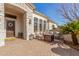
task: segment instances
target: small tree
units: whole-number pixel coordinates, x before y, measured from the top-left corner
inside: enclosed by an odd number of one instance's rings
[[[79,21],[73,21],[71,22],[70,22],[61,27],[61,32],[63,32],[65,34],[69,33],[68,34],[70,33],[72,38],[72,40],[74,45],[78,45],[77,33],[78,35],[79,33]]]

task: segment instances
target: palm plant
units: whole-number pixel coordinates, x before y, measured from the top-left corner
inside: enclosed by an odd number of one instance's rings
[[[61,32],[63,32],[65,34],[69,34],[70,32],[72,39],[74,45],[78,45],[77,33],[78,35],[79,33],[79,21],[74,21],[70,22],[61,27]]]

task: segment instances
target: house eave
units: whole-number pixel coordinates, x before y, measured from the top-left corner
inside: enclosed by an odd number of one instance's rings
[[[48,17],[41,13],[37,11],[34,11],[34,14],[36,14],[47,19],[48,19]]]
[[[25,3],[30,9],[35,10],[37,8],[31,3]]]

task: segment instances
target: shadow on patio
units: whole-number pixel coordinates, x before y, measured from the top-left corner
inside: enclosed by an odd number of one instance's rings
[[[63,45],[58,43],[56,45],[56,41],[55,44],[53,42],[53,46],[55,47],[51,48],[51,51],[57,54],[57,55],[64,56],[79,56],[79,51],[73,49],[69,47],[64,44]]]

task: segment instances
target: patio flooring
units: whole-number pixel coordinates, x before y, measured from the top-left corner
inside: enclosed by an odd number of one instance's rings
[[[5,56],[58,56],[56,55],[63,56],[70,56],[68,55],[72,56],[75,55],[79,55],[79,51],[75,50],[64,44],[61,44],[61,43],[57,41],[50,43],[42,41],[36,40],[25,40],[21,39],[17,39],[13,41],[6,41],[6,46],[0,47],[0,55]]]

